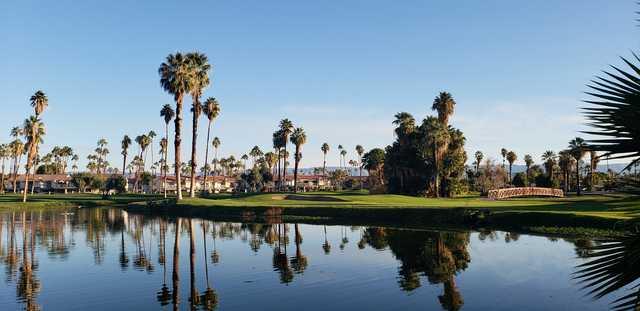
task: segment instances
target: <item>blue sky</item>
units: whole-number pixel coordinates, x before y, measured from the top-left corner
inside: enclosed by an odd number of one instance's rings
[[[212,132],[222,140],[221,155],[240,155],[256,144],[264,150],[271,148],[271,134],[280,119],[287,117],[307,130],[308,142],[303,148],[303,167],[321,165],[320,145],[326,141],[333,147],[328,165],[338,165],[337,144],[343,144],[350,152],[348,158],[355,158],[354,145],[361,144],[367,149],[386,146],[392,142],[393,114],[405,110],[420,119],[429,113],[433,98],[443,89],[452,93],[458,104],[451,124],[465,131],[469,155],[478,150],[495,159],[503,146],[523,156],[527,152],[537,158],[545,149],[561,150],[583,127],[579,109],[586,83],[610,64],[620,64],[619,56],[628,56],[638,48],[637,5],[632,0],[554,1],[469,0],[465,1],[352,1],[259,1],[97,1],[50,1],[6,0],[0,6],[0,142],[9,142],[9,128],[21,123],[31,112],[27,99],[38,88],[49,95],[50,107],[43,117],[48,131],[43,150],[48,151],[53,145],[70,144],[84,159],[102,136],[110,141],[112,165],[120,167],[119,142],[124,133],[133,136],[153,130],[161,134],[163,126],[158,109],[173,98],[160,89],[157,68],[170,52],[198,50],[207,54],[213,65],[212,85],[204,94],[218,98],[223,110]],[[190,143],[190,115],[185,113],[184,155]],[[206,122],[203,118],[200,134],[202,156]]]

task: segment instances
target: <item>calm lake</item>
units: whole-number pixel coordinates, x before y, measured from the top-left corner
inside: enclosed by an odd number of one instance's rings
[[[615,296],[593,302],[572,278],[575,266],[585,261],[584,247],[594,242],[587,240],[553,238],[492,231],[481,232],[471,231],[414,230],[399,228],[331,226],[286,223],[234,223],[184,218],[166,218],[136,215],[117,209],[102,208],[65,211],[0,211],[0,266],[3,275],[0,284],[0,310],[7,310],[295,310],[606,310]]]

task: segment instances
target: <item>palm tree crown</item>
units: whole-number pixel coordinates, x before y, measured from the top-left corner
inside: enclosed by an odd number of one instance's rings
[[[34,108],[36,116],[37,117],[47,108],[48,104],[48,99],[46,95],[43,91],[39,90],[38,89],[30,98],[30,102],[32,107]]]
[[[447,125],[448,123],[449,117],[453,114],[456,103],[451,94],[447,92],[440,92],[440,94],[435,98],[432,106],[432,110],[436,110],[438,113],[438,118],[443,124]]]

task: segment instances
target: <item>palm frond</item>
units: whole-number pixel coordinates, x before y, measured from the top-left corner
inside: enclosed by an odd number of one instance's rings
[[[584,290],[588,290],[590,295],[597,299],[601,298],[616,291],[626,288],[632,292],[612,302],[612,310],[618,311],[637,310],[640,306],[640,290],[636,281],[640,278],[640,234],[632,235],[608,240],[600,245],[591,248],[592,252],[589,256],[592,260],[577,267],[578,271],[574,272],[574,278],[582,284]]]
[[[583,108],[583,112],[593,130],[583,132],[591,135],[600,136],[600,138],[589,140],[589,149],[603,152],[608,155],[615,155],[620,158],[630,158],[632,163],[636,163],[640,158],[640,108],[640,68],[627,59],[622,58],[623,62],[629,67],[628,72],[612,65],[613,72],[603,72],[607,77],[599,77],[587,86],[593,91],[585,93],[593,97],[593,99],[583,101],[593,106]],[[634,53],[635,62],[640,62],[640,58]]]

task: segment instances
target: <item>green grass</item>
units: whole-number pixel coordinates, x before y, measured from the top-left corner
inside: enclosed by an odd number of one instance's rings
[[[86,206],[87,207],[125,205],[130,203],[150,200],[159,199],[159,196],[151,195],[120,195],[112,196],[107,199],[103,199],[102,195],[98,194],[55,194],[51,195],[43,194],[29,195],[27,204],[22,202],[22,196],[17,194],[0,195],[0,209],[5,208],[41,208],[64,207]]]
[[[302,208],[351,209],[392,209],[396,208],[411,209],[444,209],[457,208],[490,210],[495,213],[505,212],[516,213],[548,213],[616,219],[630,219],[640,215],[640,196],[620,194],[574,196],[563,198],[524,198],[496,201],[474,196],[445,199],[424,198],[408,196],[384,194],[380,195],[371,195],[361,192],[317,192],[294,194],[277,193],[248,195],[233,197],[226,195],[218,195],[208,198],[186,199],[177,204],[181,206],[204,207],[247,207],[256,208],[263,207]]]

